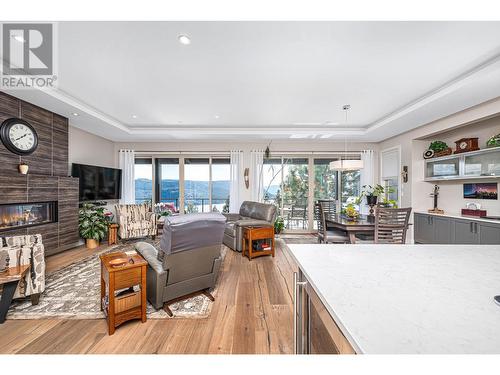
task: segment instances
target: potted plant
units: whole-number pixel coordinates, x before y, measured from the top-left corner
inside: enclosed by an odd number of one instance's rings
[[[390,199],[389,200],[388,195],[395,192],[395,189],[391,187],[387,187],[385,190],[385,194],[380,205],[383,207],[392,208],[396,208],[398,207],[397,202],[396,200]]]
[[[434,141],[430,144],[428,149],[433,151],[434,153],[434,157],[438,157],[443,156],[450,155],[452,154],[452,150],[445,142],[441,141]]]
[[[79,211],[79,232],[81,237],[85,239],[87,248],[92,249],[99,246],[99,241],[103,239],[107,233],[108,225],[104,211],[104,207],[97,207],[91,204],[84,204]]]
[[[356,208],[356,205],[353,203],[349,203],[345,208],[343,211],[348,220],[355,221],[359,218],[360,214]]]
[[[284,219],[280,216],[278,216],[275,221],[274,224],[274,230],[275,234],[279,235],[283,230],[284,228]]]
[[[378,197],[382,195],[384,192],[384,188],[382,185],[378,184],[374,186],[369,185],[365,185],[361,188],[363,189],[361,195],[366,197],[366,201],[367,205],[372,206],[376,205],[377,203]]]

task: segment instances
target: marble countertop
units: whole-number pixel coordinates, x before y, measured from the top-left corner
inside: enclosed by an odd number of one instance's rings
[[[391,354],[414,353],[500,353],[500,306],[494,302],[493,297],[500,294],[500,245],[494,245],[329,245],[309,244],[305,245],[288,245],[293,256],[343,333],[357,352],[370,354],[380,353]]]
[[[417,211],[414,211],[414,213],[445,217],[457,218],[462,219],[474,220],[483,222],[487,222],[500,224],[500,220],[491,219],[487,219],[479,217],[473,216],[463,215],[459,213],[455,213],[451,212],[452,213],[445,212],[444,214],[432,213],[425,211]],[[496,214],[492,214],[488,216],[500,216],[500,215]]]

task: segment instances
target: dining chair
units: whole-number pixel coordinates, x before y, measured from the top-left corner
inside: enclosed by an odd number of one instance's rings
[[[320,202],[316,202],[314,208],[315,218],[317,222],[318,232],[318,243],[349,243],[349,238],[345,232],[340,230],[326,227],[325,213]]]
[[[374,241],[375,243],[398,244],[404,244],[406,241],[406,236],[411,210],[411,208],[385,208],[377,207],[375,211],[375,226]]]

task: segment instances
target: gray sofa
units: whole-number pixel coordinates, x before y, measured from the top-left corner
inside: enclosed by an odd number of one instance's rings
[[[249,201],[244,201],[240,208],[239,213],[223,214],[226,216],[227,220],[224,232],[224,244],[234,250],[241,252],[242,250],[242,244],[243,228],[246,226],[273,227],[276,216],[276,207],[271,204],[267,204]]]
[[[140,242],[135,245],[135,249],[143,256],[148,263],[147,276],[147,298],[156,309],[160,309],[165,303],[186,295],[207,290],[214,287],[222,260],[221,255],[222,240],[226,218],[222,215],[217,213],[202,213],[200,214],[190,214],[168,217],[165,221],[159,249],[146,242]]]

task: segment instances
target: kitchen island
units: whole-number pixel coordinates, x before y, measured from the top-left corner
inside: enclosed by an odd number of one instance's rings
[[[500,306],[492,299],[500,293],[500,245],[339,245],[309,244],[305,245],[288,245],[300,269],[297,285],[296,318],[296,343],[298,353],[355,353],[379,354],[426,353],[431,354],[454,353],[500,353]]]

